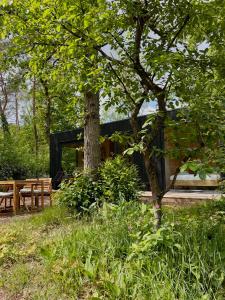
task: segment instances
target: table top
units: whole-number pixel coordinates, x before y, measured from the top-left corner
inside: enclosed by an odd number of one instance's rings
[[[33,183],[35,184],[36,183],[42,183],[42,181],[37,179],[38,180],[33,179],[35,180],[28,180],[30,181],[24,180],[6,180],[0,181],[0,185],[15,185],[13,184],[20,185],[25,185]]]

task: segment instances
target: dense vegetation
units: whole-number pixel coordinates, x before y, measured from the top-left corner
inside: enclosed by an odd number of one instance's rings
[[[82,172],[76,174],[73,180],[69,180],[69,182],[63,182],[57,196],[58,202],[65,207],[69,208],[71,212],[81,211],[79,212],[91,211],[91,210],[102,206],[104,202],[115,204],[117,204],[128,201],[137,201],[139,192],[141,187],[141,182],[138,176],[138,172],[135,166],[131,164],[120,156],[118,156],[113,159],[106,160],[92,176],[89,172]]]
[[[225,271],[224,267],[225,243],[224,237],[225,231],[224,222],[225,204],[223,200],[209,204],[190,208],[167,208],[162,228],[156,233],[152,231],[154,219],[151,207],[143,204],[128,203],[120,205],[114,205],[106,204],[91,217],[83,218],[71,216],[63,210],[56,207],[47,210],[42,214],[26,219],[2,222],[1,229],[0,245],[1,249],[0,262],[0,282],[1,288],[7,296],[20,297],[24,299],[49,299],[54,300],[59,299],[142,299],[163,300],[224,299],[225,295],[224,285]]]
[[[14,126],[11,126],[11,135],[7,137],[7,139],[0,134],[0,180],[7,179],[12,179],[30,178],[38,176],[42,176],[49,173],[49,154],[48,145],[43,141],[39,146],[39,150],[37,155],[35,155],[34,146],[34,142],[32,138],[32,134],[29,126],[25,126],[18,131]]]

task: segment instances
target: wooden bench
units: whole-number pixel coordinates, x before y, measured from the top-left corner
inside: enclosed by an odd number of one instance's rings
[[[206,179],[202,179],[197,175],[186,173],[179,173],[177,177],[174,186],[175,188],[186,187],[217,187],[219,184],[220,179],[220,175],[216,174],[210,174],[206,176]],[[170,181],[172,182],[174,175],[170,176]]]

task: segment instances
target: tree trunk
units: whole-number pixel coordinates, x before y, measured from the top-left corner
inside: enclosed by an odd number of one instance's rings
[[[152,195],[152,200],[154,212],[154,214],[156,222],[156,229],[159,229],[161,225],[162,213],[162,205],[163,191],[161,190],[157,174],[157,167],[154,161],[154,159],[151,159],[148,151],[145,151],[143,154],[145,166],[146,171],[151,189]]]
[[[37,160],[39,150],[38,139],[38,135],[36,115],[36,78],[34,78],[33,81],[33,89],[32,106],[33,120],[33,124],[34,136],[35,146],[34,150],[36,158]]]
[[[9,125],[7,120],[5,112],[8,104],[8,95],[5,82],[3,76],[1,72],[0,74],[0,81],[1,91],[3,95],[4,98],[4,102],[0,100],[0,115],[1,123],[4,135],[9,135],[10,133]]]
[[[9,135],[10,133],[9,125],[5,114],[2,108],[1,103],[0,104],[0,114],[1,124],[4,135]]]
[[[84,94],[85,114],[84,121],[85,119],[84,130],[84,169],[91,172],[97,170],[101,160],[100,147],[99,136],[100,138],[100,123],[99,106],[100,108],[99,101],[99,94],[94,94],[91,90],[87,90]]]
[[[49,94],[49,90],[48,86],[47,81],[46,81],[42,79],[40,80],[44,90],[46,106],[45,109],[45,125],[44,123],[45,129],[45,133],[48,143],[50,142],[50,138],[51,124],[51,98]]]
[[[165,191],[161,187],[159,182],[158,175],[157,165],[155,161],[154,157],[151,153],[153,149],[154,145],[154,141],[159,131],[159,129],[162,125],[164,121],[164,115],[163,118],[159,117],[156,118],[154,123],[151,128],[150,137],[145,139],[145,149],[143,153],[142,152],[146,171],[148,178],[149,184],[151,188],[152,196],[152,200],[155,218],[156,224],[156,230],[160,228],[161,224],[162,214],[162,199]],[[131,116],[130,122],[134,134],[135,140],[138,143],[140,140],[140,130],[138,122],[138,114],[142,103],[139,103],[139,105],[137,104]]]
[[[16,120],[16,125],[18,131],[19,129],[19,111],[18,96],[16,92],[15,95],[15,104],[16,116],[15,114]]]

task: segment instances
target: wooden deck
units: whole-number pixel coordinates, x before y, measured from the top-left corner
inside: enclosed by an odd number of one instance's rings
[[[165,195],[163,199],[163,204],[180,205],[186,205],[194,203],[201,203],[203,202],[217,200],[221,198],[223,196],[220,192],[212,190],[172,190],[165,194]],[[143,191],[145,192],[141,192],[140,200],[146,202],[151,202],[151,198],[152,194],[150,191]]]

